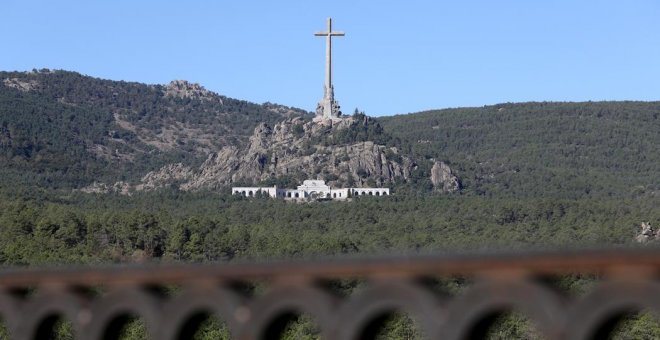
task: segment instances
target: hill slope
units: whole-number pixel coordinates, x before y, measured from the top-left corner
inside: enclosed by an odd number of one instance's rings
[[[183,81],[174,81],[166,86],[97,79],[72,72],[43,70],[30,72],[0,72],[0,171],[6,185],[12,183],[26,186],[37,185],[50,188],[74,188],[83,186],[97,180],[128,180],[141,177],[146,172],[172,162],[201,163],[209,152],[223,146],[245,143],[257,124],[264,122],[274,123],[288,117],[306,115],[305,111],[272,104],[259,105],[218,95],[206,90],[201,86]]]
[[[464,191],[486,196],[529,197],[549,196],[570,198],[585,197],[647,197],[658,194],[660,183],[660,102],[586,102],[582,103],[536,103],[504,104],[479,108],[449,109],[378,118],[385,130],[401,141],[403,152],[417,159],[420,166],[428,168],[430,163],[422,159],[439,159],[447,161],[462,179]]]

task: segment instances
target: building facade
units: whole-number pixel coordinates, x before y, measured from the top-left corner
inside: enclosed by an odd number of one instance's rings
[[[280,198],[286,200],[310,200],[321,199],[344,200],[350,197],[363,196],[390,196],[390,188],[341,188],[337,189],[331,188],[322,180],[306,180],[295,189],[276,188],[276,186],[270,187],[232,187],[232,195],[239,195],[247,197],[254,197],[260,195],[264,195],[273,198]]]

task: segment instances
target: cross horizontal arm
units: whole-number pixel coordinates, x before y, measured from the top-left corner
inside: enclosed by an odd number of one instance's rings
[[[343,32],[329,32],[331,33],[325,32],[318,32],[313,35],[318,36],[329,36],[327,35],[334,36],[345,36],[345,33]]]

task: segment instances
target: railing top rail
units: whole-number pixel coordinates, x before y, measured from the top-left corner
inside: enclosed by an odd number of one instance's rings
[[[491,273],[518,275],[522,273],[529,275],[556,275],[576,273],[607,273],[615,271],[641,269],[655,275],[660,269],[660,248],[643,249],[616,249],[494,253],[397,256],[352,258],[344,257],[335,259],[262,262],[241,262],[214,264],[125,265],[121,266],[89,267],[10,268],[0,271],[0,288],[27,287],[56,282],[66,285],[92,286],[128,283],[135,284],[175,284],[197,280],[237,281],[294,277],[321,279],[330,279],[364,277],[412,277],[461,275],[470,276]]]

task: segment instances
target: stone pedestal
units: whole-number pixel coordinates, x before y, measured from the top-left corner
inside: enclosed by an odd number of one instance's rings
[[[334,98],[334,92],[331,87],[330,91],[325,90],[325,95],[318,104],[316,110],[316,115],[315,120],[336,120],[341,119],[341,114],[340,107],[338,103]]]

